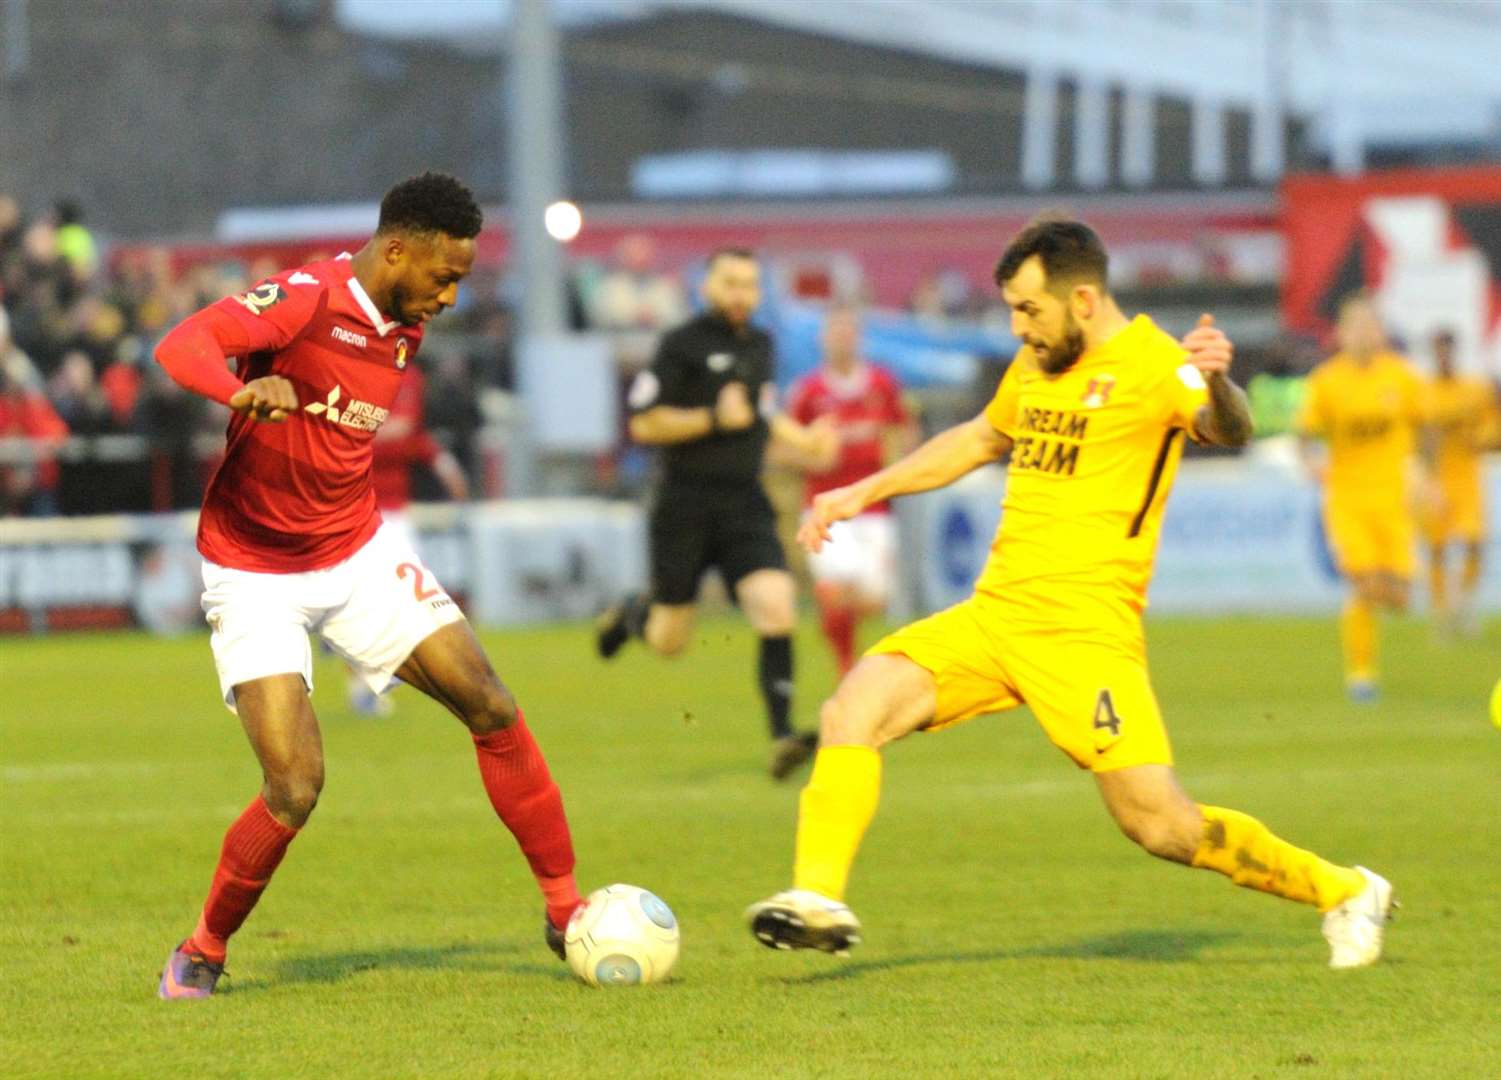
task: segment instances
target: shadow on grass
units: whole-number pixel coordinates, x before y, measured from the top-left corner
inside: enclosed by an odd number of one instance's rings
[[[1160,963],[1183,963],[1195,961],[1204,949],[1241,937],[1236,931],[1143,929],[1127,931],[1084,939],[1074,942],[1014,949],[999,949],[977,952],[896,956],[879,960],[850,962],[833,969],[802,976],[785,977],[778,981],[795,984],[810,984],[848,979],[887,971],[942,964],[985,964],[1024,959],[1105,959]]]
[[[298,955],[281,960],[269,977],[240,980],[231,985],[234,992],[256,992],[287,985],[340,983],[369,971],[449,971],[457,973],[508,973],[567,980],[572,976],[562,964],[520,958],[524,947],[513,944],[490,943],[456,943],[440,946],[358,950]],[[513,962],[505,962],[508,957],[518,958]]]

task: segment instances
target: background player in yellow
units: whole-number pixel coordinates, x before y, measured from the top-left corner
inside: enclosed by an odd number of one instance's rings
[[[1501,419],[1494,387],[1483,378],[1460,375],[1455,368],[1455,337],[1450,331],[1440,331],[1432,340],[1436,373],[1426,386],[1427,453],[1436,477],[1432,500],[1424,507],[1425,531],[1429,547],[1430,598],[1435,620],[1442,629],[1473,635],[1477,629],[1473,601],[1482,571],[1486,512],[1483,492],[1481,454],[1497,442]],[[1449,590],[1447,558],[1450,545],[1463,545],[1463,563],[1456,591]]]
[[[1351,586],[1341,617],[1346,684],[1352,700],[1371,701],[1377,696],[1378,663],[1377,611],[1406,609],[1415,556],[1414,454],[1422,417],[1422,381],[1410,364],[1390,349],[1379,317],[1369,296],[1358,292],[1341,303],[1337,324],[1339,351],[1311,372],[1300,427],[1304,460],[1323,487],[1324,521],[1337,566]],[[1327,444],[1327,457],[1319,458],[1316,442]]]
[[[1377,960],[1393,893],[1389,882],[1361,868],[1338,867],[1273,835],[1262,823],[1240,812],[1197,804],[1179,787],[1157,703],[1147,673],[1141,620],[1164,506],[1186,432],[1203,441],[1235,447],[1249,439],[1251,423],[1244,395],[1228,378],[1232,345],[1206,315],[1181,345],[1143,316],[1127,319],[1107,289],[1107,255],[1096,234],[1078,221],[1041,221],[1020,233],[1003,254],[995,275],[1023,346],[983,414],[935,437],[893,465],[865,479],[818,496],[798,538],[813,551],[829,540],[829,527],[880,500],[944,486],[980,466],[1010,456],[1002,519],[990,556],[970,599],[891,634],[865,655],[821,709],[821,748],[800,802],[793,887],[748,908],[753,935],[769,947],[843,952],[860,940],[860,923],[843,901],[850,866],[879,801],[882,746],[920,729],[935,730],[984,713],[1029,705],[1051,740],[1095,778],[1106,807],[1127,836],[1158,857],[1219,872],[1240,884],[1318,907],[1336,967],[1356,967]]]

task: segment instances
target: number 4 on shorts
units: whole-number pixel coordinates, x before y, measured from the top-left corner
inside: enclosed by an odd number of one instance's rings
[[[1093,724],[1093,729],[1108,729],[1112,737],[1119,735],[1122,721],[1115,711],[1109,689],[1102,689],[1097,700],[1094,713]]]

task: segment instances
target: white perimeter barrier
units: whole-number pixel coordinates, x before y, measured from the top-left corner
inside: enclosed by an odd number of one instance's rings
[[[628,588],[639,587],[647,575],[644,517],[637,506],[594,499],[538,499],[455,505],[414,506],[404,518],[414,529],[422,559],[449,591],[464,598],[471,617],[485,625],[514,625],[587,617]],[[157,632],[178,632],[200,627],[201,561],[194,546],[195,513],[167,515],[0,520],[0,628],[41,630],[54,625],[110,625],[134,621]],[[87,610],[96,618],[79,618]]]
[[[1161,613],[1224,614],[1326,613],[1336,610],[1343,594],[1321,537],[1318,490],[1294,468],[1235,459],[1186,462],[1181,468],[1166,511],[1150,600],[1151,610]],[[897,502],[903,547],[902,617],[939,609],[966,597],[985,560],[999,515],[1005,475],[997,468],[978,471],[950,488]],[[1478,601],[1481,610],[1501,611],[1501,467],[1492,463],[1485,477],[1489,507],[1487,569]],[[1423,598],[1421,574],[1416,595]]]
[[[424,561],[481,625],[520,625],[587,617],[624,591],[643,586],[647,573],[644,512],[634,504],[580,498],[500,501],[465,505],[414,506],[409,516]],[[1177,613],[1326,613],[1336,609],[1342,592],[1322,546],[1315,490],[1292,468],[1235,461],[1188,462],[1181,470],[1167,509],[1151,600],[1153,611]],[[45,629],[50,626],[136,623],[162,633],[201,627],[199,559],[193,545],[196,514],[0,520],[0,629]],[[950,488],[897,502],[903,549],[894,615],[904,618],[936,610],[965,597],[983,565],[999,514],[1004,474],[992,467]],[[1501,543],[1493,538],[1480,602],[1483,610],[1501,611]],[[1487,471],[1491,537],[1501,536],[1501,466]],[[79,612],[104,613],[99,620],[77,618]]]

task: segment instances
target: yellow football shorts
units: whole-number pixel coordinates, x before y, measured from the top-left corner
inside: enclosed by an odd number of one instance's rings
[[[1326,531],[1338,568],[1346,576],[1374,573],[1385,573],[1409,579],[1414,572],[1416,531],[1413,516],[1404,505],[1344,503],[1330,501],[1325,508]]]
[[[1440,486],[1442,505],[1426,514],[1424,524],[1428,541],[1435,545],[1459,541],[1476,544],[1485,538],[1485,504],[1481,485],[1477,477],[1448,477],[1440,475]]]
[[[1172,765],[1172,755],[1159,707],[1148,678],[1143,641],[1071,630],[1023,628],[1007,622],[1004,607],[994,599],[980,594],[896,631],[873,646],[867,654],[901,654],[932,673],[938,686],[935,716],[925,730],[936,731],[979,715],[1029,705],[1051,741],[1083,768],[1099,772],[1146,764]]]

